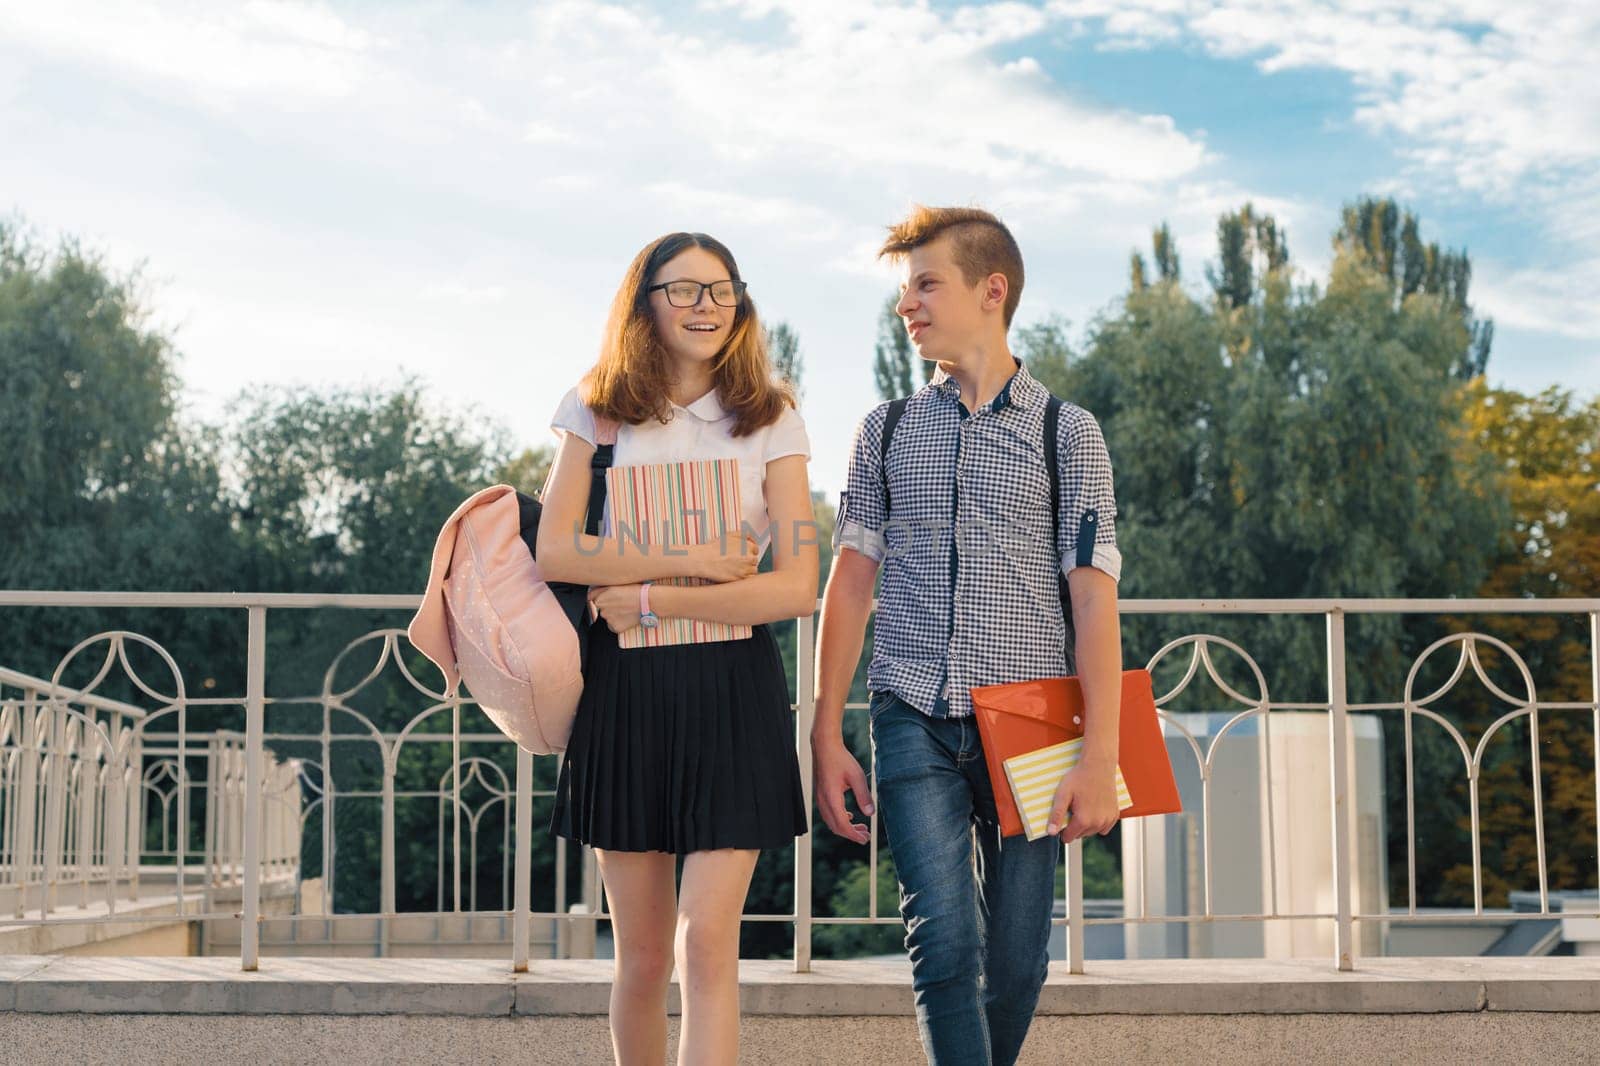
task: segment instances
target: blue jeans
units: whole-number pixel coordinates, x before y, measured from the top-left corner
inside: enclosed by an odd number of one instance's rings
[[[873,693],[870,710],[880,809],[898,874],[919,1030],[928,1062],[944,1066],[1011,1065],[1020,1053],[1045,978],[1059,841],[1049,836],[1029,844],[1021,835],[1001,841],[993,794],[974,718],[933,719],[889,692]]]

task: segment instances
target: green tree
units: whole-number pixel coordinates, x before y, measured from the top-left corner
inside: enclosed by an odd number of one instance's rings
[[[1083,839],[1084,899],[1121,899],[1123,890],[1120,869],[1120,849],[1112,846],[1120,837],[1091,836]],[[1066,895],[1066,855],[1060,856],[1056,870],[1056,897],[1063,900]]]
[[[1600,398],[1581,404],[1570,391],[1554,387],[1536,395],[1491,388],[1479,378],[1468,386],[1467,426],[1472,440],[1495,458],[1494,490],[1508,495],[1513,515],[1497,539],[1493,568],[1478,593],[1489,598],[1600,596]],[[1538,728],[1548,876],[1552,888],[1592,888],[1596,884],[1592,721],[1587,711],[1542,710]],[[1484,899],[1487,906],[1508,906],[1510,891],[1537,889],[1538,870],[1528,721],[1522,718],[1502,727],[1485,748],[1480,788]],[[1506,642],[1526,662],[1541,702],[1581,703],[1591,698],[1590,636],[1584,616],[1522,614],[1454,620],[1456,629],[1485,632]],[[1449,774],[1437,774],[1435,804],[1453,821],[1442,825],[1433,817],[1426,823],[1435,846],[1419,851],[1418,884],[1437,885],[1439,902],[1469,906],[1472,901],[1469,800],[1464,766],[1450,743]],[[1444,710],[1472,745],[1509,707],[1469,675],[1451,692]],[[1525,684],[1493,646],[1479,646],[1488,674],[1508,693],[1521,696]]]
[[[798,333],[786,322],[781,321],[767,329],[767,341],[769,353],[775,372],[780,379],[789,383],[794,389],[797,400],[803,398],[804,358],[800,350]]]
[[[869,916],[871,895],[875,890],[879,917],[895,917],[894,923],[881,925],[863,924],[817,925],[814,931],[815,952],[821,957],[848,958],[870,955],[897,954],[904,949],[905,929],[899,918],[899,893],[896,868],[890,850],[880,842],[876,883],[872,882],[869,864],[863,860],[852,864],[840,873],[828,896],[828,916],[861,918]]]
[[[1257,278],[1266,278],[1288,266],[1289,260],[1286,236],[1271,215],[1257,216],[1252,204],[1247,203],[1238,211],[1225,214],[1219,218],[1217,233],[1219,260],[1216,266],[1207,268],[1206,273],[1219,304],[1228,309],[1236,309],[1248,304],[1257,296]]]
[[[1215,301],[1204,305],[1172,283],[1129,292],[1120,310],[1096,323],[1085,354],[1065,370],[1036,359],[1045,382],[1098,414],[1119,472],[1119,535],[1142,562],[1123,587],[1128,595],[1326,595],[1472,588],[1486,563],[1481,553],[1456,550],[1462,534],[1491,530],[1499,514],[1474,488],[1483,461],[1460,453],[1462,398],[1451,373],[1471,340],[1451,305],[1438,298],[1389,301],[1385,281],[1361,256],[1340,248],[1328,286],[1292,287],[1286,245],[1274,220],[1245,210],[1222,218],[1218,233],[1234,264],[1212,271]],[[1441,521],[1464,524],[1432,534],[1422,527]]]
[[[1012,344],[1014,351],[1030,368],[1030,372],[1043,375],[1053,381],[1063,380],[1075,355],[1068,334],[1070,323],[1060,315],[1052,314],[1036,323],[1014,329]]]
[[[1397,305],[1416,295],[1433,296],[1458,314],[1470,340],[1465,349],[1458,354],[1452,372],[1464,382],[1482,374],[1487,365],[1493,338],[1493,321],[1476,317],[1468,298],[1472,266],[1466,250],[1455,252],[1442,249],[1437,242],[1423,243],[1418,219],[1410,210],[1402,210],[1392,198],[1364,197],[1345,207],[1336,243],[1345,252],[1359,256],[1370,269],[1385,280]]]
[[[7,427],[10,464],[0,505],[8,530],[0,549],[0,584],[13,588],[332,592],[415,591],[425,580],[433,532],[466,494],[487,483],[507,451],[498,431],[427,409],[415,384],[354,394],[264,389],[244,399],[245,414],[224,428],[180,422],[176,362],[169,338],[148,325],[135,276],[119,277],[71,241],[48,253],[10,226],[0,228],[0,411]],[[40,610],[0,611],[0,663],[48,677],[69,647],[97,631],[125,629],[148,636],[172,655],[192,697],[244,692],[244,621],[238,611]],[[394,612],[284,611],[268,615],[268,683],[273,731],[320,730],[321,707],[290,698],[319,696],[331,661],[348,642],[375,628],[405,625]],[[351,800],[340,816],[341,910],[375,907],[378,841],[361,827],[377,823],[372,800]],[[434,908],[435,811],[401,805],[398,828],[401,909]],[[348,702],[386,731],[396,731],[426,702],[390,670]],[[373,748],[341,740],[328,772],[344,788],[374,789],[381,776]],[[413,744],[401,754],[401,787],[436,787],[448,749]],[[239,706],[198,706],[187,710],[190,730],[243,729]],[[176,690],[167,669],[152,653],[134,645],[129,663],[158,693]],[[118,670],[98,687],[103,694],[148,705],[148,699]],[[321,759],[320,746],[277,742],[276,753]],[[370,661],[347,662],[331,685],[354,684]],[[75,663],[67,683],[86,683],[99,657]],[[189,827],[192,847],[200,846],[204,808],[197,805]],[[427,683],[438,683],[430,667],[414,656],[409,666]],[[352,733],[352,720],[335,714],[335,733]],[[316,852],[308,851],[307,877],[318,874]]]
[[[486,484],[507,462],[510,450],[502,430],[478,419],[464,419],[429,408],[419,383],[408,380],[395,389],[317,391],[300,388],[259,388],[242,398],[243,413],[230,433],[238,528],[251,552],[253,588],[297,586],[304,591],[413,592],[424,582],[433,544],[416,531],[435,530],[469,492]]]
[[[525,494],[536,495],[542,493],[555,457],[555,448],[549,445],[541,445],[531,448],[524,448],[501,466],[493,475],[494,482],[509,484]]]
[[[220,491],[215,436],[205,428],[180,425],[174,355],[166,337],[148,325],[137,274],[118,276],[95,254],[68,240],[46,251],[16,223],[0,223],[0,422],[5,428],[7,470],[0,498],[0,587],[101,590],[152,589],[183,591],[235,588],[236,562]],[[69,647],[90,634],[114,628],[134,628],[179,654],[180,667],[199,668],[192,649],[233,640],[234,620],[199,612],[126,612],[11,609],[0,612],[0,664],[48,678]],[[135,661],[163,691],[173,691],[165,666],[136,651]],[[125,699],[137,694],[125,681],[108,680],[99,691]]]
[[[1415,292],[1401,301],[1366,253],[1338,240],[1331,275],[1324,284],[1296,284],[1282,231],[1270,217],[1244,210],[1223,217],[1209,299],[1199,301],[1181,288],[1169,237],[1157,230],[1155,260],[1166,264],[1157,282],[1131,286],[1122,305],[1093,325],[1083,353],[1064,368],[1041,363],[1036,372],[1053,390],[1098,415],[1118,474],[1118,536],[1129,565],[1120,587],[1127,597],[1185,597],[1437,596],[1473,593],[1486,573],[1505,511],[1503,497],[1490,490],[1488,459],[1462,434],[1464,399],[1458,372],[1475,341],[1458,305],[1438,292]],[[1130,620],[1124,626],[1127,661],[1140,662],[1177,633],[1203,630],[1238,640],[1264,669],[1274,700],[1315,700],[1325,691],[1325,636],[1316,620],[1233,618]],[[1412,654],[1436,634],[1437,620],[1369,618],[1349,629],[1352,698],[1393,699]],[[1404,809],[1399,734],[1388,729],[1391,868],[1404,878]],[[1231,661],[1217,663],[1226,679],[1254,693],[1254,683]],[[1194,685],[1188,709],[1217,706],[1214,696]]]
[[[1156,269],[1155,283],[1177,285],[1181,281],[1180,261],[1169,226],[1164,222],[1153,231],[1152,240],[1153,261]],[[1151,283],[1148,275],[1146,262],[1142,254],[1136,250],[1130,256],[1129,290],[1133,295],[1144,291]]]
[[[136,296],[137,277],[115,278],[97,257],[66,241],[53,253],[44,252],[13,226],[0,223],[0,343],[5,367],[3,399],[10,473],[0,509],[9,534],[0,555],[8,579],[31,561],[14,534],[41,526],[43,518],[81,522],[147,480],[150,454],[171,440],[177,395],[172,352],[165,337],[143,325],[144,313]]]
[[[886,301],[879,318],[874,365],[874,380],[879,397],[885,401],[911,395],[921,384],[932,379],[934,363],[922,359],[915,353],[900,317],[895,310],[899,297],[893,294]]]
[[[392,389],[326,390],[274,387],[256,389],[241,399],[242,413],[230,427],[231,505],[244,556],[241,585],[252,590],[343,593],[414,592],[426,581],[435,533],[462,499],[511,470],[504,434],[487,423],[431,408],[418,382],[407,381]],[[340,650],[375,629],[404,627],[407,617],[384,611],[311,611],[268,620],[267,679],[275,731],[321,730],[321,706],[294,700],[359,684],[383,647],[374,641],[362,644],[324,681]],[[437,899],[436,858],[440,840],[436,800],[402,798],[396,804],[397,904],[402,911],[448,907],[452,901]],[[378,907],[378,801],[347,800],[334,821],[338,838],[337,905],[341,911],[369,911]],[[429,703],[391,666],[342,703],[387,733],[398,733]],[[375,789],[383,776],[379,753],[353,715],[331,715],[330,728],[345,738],[334,744],[326,772],[342,792]],[[397,790],[433,790],[450,768],[451,746],[418,740],[402,748],[397,768]],[[500,849],[481,847],[478,879],[490,898],[498,899]],[[514,753],[499,743],[462,752],[488,759],[514,780]],[[409,654],[405,665],[424,685],[439,685],[438,671],[419,655]],[[278,752],[323,761],[320,744],[281,742]],[[463,732],[493,732],[493,725],[474,708],[463,710]],[[450,733],[450,718],[441,712],[422,725],[419,733]],[[543,788],[552,785],[555,759],[537,759],[535,773]],[[550,850],[536,851],[536,884],[548,883]],[[319,873],[314,849],[307,849],[306,876]]]

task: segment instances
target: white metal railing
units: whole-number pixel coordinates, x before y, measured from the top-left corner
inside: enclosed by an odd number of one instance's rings
[[[492,761],[462,752],[463,744],[510,744],[499,733],[464,733],[461,710],[472,701],[447,697],[410,673],[399,653],[403,630],[381,629],[351,641],[328,667],[320,694],[270,698],[265,690],[267,613],[330,609],[413,611],[417,597],[283,594],[0,592],[0,607],[235,609],[246,617],[246,690],[243,696],[190,696],[176,663],[153,641],[125,630],[91,635],[68,653],[48,684],[0,673],[0,683],[22,693],[0,700],[0,791],[4,804],[0,891],[15,893],[14,923],[60,921],[58,888],[99,883],[105,890],[108,914],[84,921],[156,920],[114,913],[117,886],[137,885],[140,856],[158,852],[176,865],[181,913],[196,921],[242,917],[241,961],[247,971],[259,967],[262,881],[297,870],[303,849],[320,845],[328,901],[323,914],[275,917],[273,921],[379,920],[381,953],[396,912],[395,808],[398,800],[434,797],[453,828],[438,841],[439,912],[512,919],[512,967],[527,970],[532,919],[550,920],[566,932],[604,912],[593,862],[584,862],[584,915],[567,911],[566,842],[555,839],[555,909],[531,910],[533,757],[517,749],[514,787]],[[1265,673],[1238,643],[1207,633],[1183,635],[1161,647],[1148,666],[1178,665],[1183,677],[1158,697],[1166,731],[1193,754],[1201,795],[1199,913],[1153,914],[1145,898],[1144,853],[1137,853],[1135,904],[1120,918],[1088,918],[1084,907],[1081,843],[1067,849],[1065,926],[1069,967],[1082,972],[1085,928],[1097,925],[1316,921],[1331,925],[1337,968],[1352,969],[1357,925],[1395,920],[1393,910],[1359,909],[1352,877],[1351,714],[1401,714],[1404,726],[1409,920],[1548,919],[1561,913],[1550,909],[1539,735],[1541,714],[1588,712],[1595,768],[1600,768],[1600,600],[1454,599],[1406,600],[1124,600],[1123,615],[1292,615],[1322,618],[1327,651],[1325,698],[1305,703],[1272,700]],[[1266,880],[1259,912],[1220,911],[1214,904],[1211,807],[1218,740],[1249,721],[1269,740],[1275,712],[1326,712],[1332,907],[1281,907],[1271,743],[1262,744]],[[1518,651],[1486,633],[1458,633],[1442,637],[1416,657],[1397,700],[1359,704],[1349,702],[1346,621],[1353,615],[1533,613],[1582,617],[1587,623],[1591,680],[1589,700],[1543,702]],[[1425,914],[1418,909],[1413,734],[1418,719],[1443,730],[1459,747],[1470,793],[1473,909]],[[1500,730],[1525,718],[1529,731],[1539,910],[1509,915],[1485,912],[1478,784],[1487,745]],[[340,799],[379,799],[382,811],[379,907],[373,915],[334,914],[334,813]],[[242,912],[182,911],[191,778],[186,767],[196,757],[207,763],[205,876],[235,881],[243,890]],[[481,817],[493,805],[513,805],[512,900],[509,910],[477,909],[475,884],[462,898],[463,869],[475,871]],[[793,922],[795,969],[809,970],[814,929],[821,924],[897,924],[898,916],[880,915],[874,887],[865,917],[815,916],[812,904],[812,836],[795,842],[793,913],[745,915],[747,920]],[[400,730],[386,732],[351,705],[354,697],[390,666],[399,671],[425,705]],[[1506,709],[1473,746],[1436,707],[1469,670]],[[807,616],[796,627],[797,742],[808,809],[812,798],[810,732],[813,716],[814,622]],[[1168,709],[1202,672],[1237,709],[1205,745]],[[336,790],[330,771],[334,745],[372,744],[383,765],[379,790]],[[397,780],[400,752],[409,744],[450,744],[449,768],[431,789],[402,790]],[[268,708],[299,704],[322,708],[321,732],[267,732]],[[242,732],[190,732],[187,710],[204,706],[242,711]],[[126,652],[131,643],[144,644],[173,675],[165,691],[135,673]],[[151,706],[106,701],[93,690],[119,667]],[[1523,691],[1511,693],[1490,678],[1478,651],[1493,646],[1515,667]],[[1257,692],[1243,693],[1227,683],[1213,660],[1223,650],[1243,659]],[[323,758],[268,763],[267,741],[320,743]],[[1415,691],[1421,669],[1439,653],[1456,656],[1450,679],[1430,693]],[[157,850],[141,846],[150,796],[158,798],[162,833],[175,806],[175,826]],[[91,682],[69,689],[60,682],[68,662],[102,655]],[[358,653],[373,659],[355,686],[334,689],[341,664]],[[870,886],[877,882],[876,815],[867,856]],[[473,782],[491,798],[474,810],[461,795]],[[449,733],[420,728],[438,715],[449,715]],[[315,813],[321,839],[309,840],[303,831]],[[334,731],[334,718],[356,725],[358,733]]]
[[[4,811],[3,832],[0,836],[0,870],[4,871],[3,891],[11,897],[1,909],[21,918],[30,904],[49,910],[65,903],[64,889],[80,908],[89,904],[92,893],[104,892],[108,910],[116,905],[113,883],[117,873],[129,874],[127,856],[138,846],[121,814],[136,796],[135,787],[100,772],[110,747],[135,736],[128,724],[144,718],[144,711],[132,705],[89,695],[80,700],[76,716],[48,714],[38,679],[0,668],[0,798]],[[129,877],[136,892],[137,867]]]
[[[204,744],[186,750],[148,727],[163,714],[9,670],[0,671],[0,913],[12,916],[6,925],[29,924],[28,911],[63,919],[62,910],[85,912],[103,906],[105,921],[116,918],[119,906],[141,900],[141,883],[156,879],[155,893],[166,894],[166,871],[171,870],[175,914],[182,916],[194,900],[188,887],[244,884],[245,765],[243,736],[221,732],[187,738]],[[265,768],[262,874],[269,879],[297,875],[300,846],[298,765],[273,760]],[[189,849],[191,793],[204,792],[204,846],[198,854]],[[120,656],[126,635],[114,635],[108,645]],[[204,763],[203,784],[197,784],[189,764]]]

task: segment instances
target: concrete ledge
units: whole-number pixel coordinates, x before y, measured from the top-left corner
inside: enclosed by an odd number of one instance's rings
[[[167,933],[181,955],[190,954],[191,938],[203,922],[192,917],[195,913],[235,913],[242,908],[242,887],[237,885],[210,886],[198,884],[204,873],[191,867],[183,896],[184,914],[179,915],[175,871],[171,866],[142,865],[137,898],[126,898],[127,883],[118,884],[114,915],[105,898],[105,884],[92,886],[88,903],[80,907],[64,902],[80,895],[75,885],[58,891],[58,902],[48,913],[52,920],[39,924],[16,924],[0,919],[0,955],[47,955],[69,952],[132,954],[140,950],[156,955],[148,948],[118,951],[118,941],[148,942],[152,934]],[[261,909],[266,918],[294,911],[296,882],[291,874],[261,879]],[[25,909],[37,912],[40,892],[30,884],[31,905]],[[119,918],[146,919],[170,916],[171,922],[139,921],[119,922]],[[213,926],[229,922],[226,918],[211,919]],[[0,908],[0,914],[14,914],[14,909]],[[237,917],[230,923],[237,929]]]
[[[8,981],[9,969],[29,957],[12,957],[0,971],[0,987],[9,986],[9,994],[0,994],[0,1006],[20,1012],[357,1015],[362,1014],[509,1015],[517,992],[508,963],[475,960],[264,958],[259,972],[243,972],[237,959],[214,957],[178,958],[33,957],[34,967]]]
[[[611,1062],[607,1022],[610,961],[534,961],[528,974],[511,974],[508,960],[264,958],[259,973],[243,973],[236,958],[0,957],[0,1063],[103,1062],[126,1066],[213,1066],[224,1048],[247,1055],[253,1066],[296,1066],[323,1060],[347,1066],[390,1066],[398,1062],[559,1064]],[[1324,961],[1101,961],[1082,977],[1053,968],[1019,1063],[1034,1066],[1090,1059],[1125,1062],[1347,1065],[1351,1062],[1539,1063],[1591,1061],[1600,1042],[1600,958],[1369,959],[1354,974],[1338,974]],[[820,960],[811,974],[795,974],[785,961],[742,962],[742,1064],[920,1066],[924,1063],[916,1028],[906,962]],[[679,1019],[668,1020],[674,1042]]]
[[[1328,962],[1305,960],[1260,961],[1248,960],[1136,960],[1095,964],[1090,975],[1074,977],[1054,967],[1041,998],[1042,1012],[1075,1015],[1142,1014],[1461,1013],[1486,1009],[1485,975],[1475,970],[1475,959],[1384,959],[1365,961],[1356,972],[1340,973]],[[1600,967],[1585,967],[1590,985],[1600,990]]]
[[[0,1012],[0,1064],[105,1063],[120,1066],[215,1066],[220,1061],[243,1060],[254,1066],[300,1066],[321,1061],[350,1066],[393,1066],[404,1063],[470,1063],[474,1066],[580,1066],[613,1062],[606,1017],[600,1016],[511,1016],[501,1017],[269,1015],[33,1014]],[[1600,1042],[1600,1015],[1481,1011],[1468,1014],[1300,1014],[1039,1016],[1032,1026],[1018,1066],[1052,1066],[1080,1062],[1190,1064],[1348,1066],[1353,1063],[1551,1064],[1593,1062]],[[751,1015],[742,1020],[740,1062],[746,1066],[926,1066],[912,1017],[784,1017]],[[669,1019],[669,1039],[675,1047],[678,1018]]]
[[[607,1012],[612,964],[605,960],[533,961],[527,974],[512,974],[507,960],[263,958],[259,972],[243,973],[236,958],[0,957],[0,1010],[18,1013],[260,1015],[602,1016]],[[1091,964],[1091,973],[1076,977],[1053,965],[1039,1005],[1039,1016],[1304,1014],[1461,1014],[1487,1012],[1600,1012],[1600,958],[1363,959],[1355,973],[1340,974],[1326,962],[1236,960],[1108,961]],[[833,1017],[909,1016],[912,1008],[909,967],[904,961],[817,961],[809,974],[795,974],[787,961],[741,962],[742,1010],[750,1016]]]

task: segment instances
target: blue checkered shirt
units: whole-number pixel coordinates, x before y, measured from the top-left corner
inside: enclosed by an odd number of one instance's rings
[[[872,691],[891,691],[922,712],[939,718],[971,715],[971,687],[1062,675],[1066,671],[1065,632],[1056,573],[1069,573],[1079,558],[1077,539],[1086,512],[1094,511],[1092,565],[1118,579],[1122,560],[1115,541],[1112,467],[1098,422],[1089,412],[1068,402],[1061,405],[1058,438],[1061,498],[1059,536],[1053,544],[1048,474],[1043,455],[1043,424],[1049,392],[1022,365],[992,401],[969,413],[961,403],[959,383],[942,375],[910,397],[893,436],[885,470],[881,449],[888,403],[868,412],[857,431],[840,508],[835,550],[854,549],[883,564],[868,684]]]

